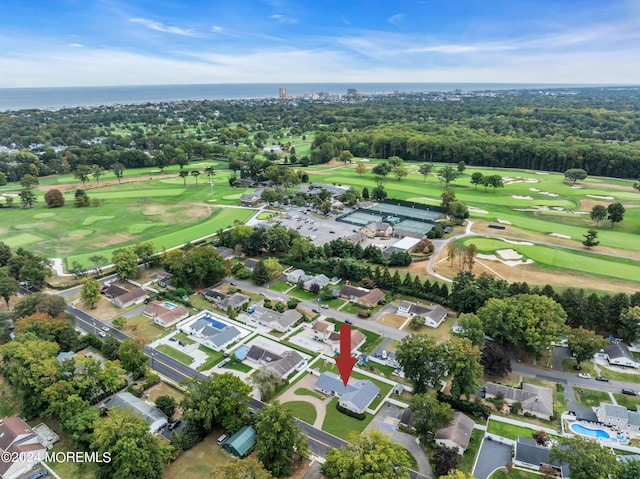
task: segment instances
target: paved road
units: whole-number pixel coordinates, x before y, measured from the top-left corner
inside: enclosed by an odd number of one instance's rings
[[[474,479],[487,479],[492,472],[496,469],[504,466],[511,462],[512,457],[511,450],[511,446],[492,441],[485,438],[482,443],[473,472]]]

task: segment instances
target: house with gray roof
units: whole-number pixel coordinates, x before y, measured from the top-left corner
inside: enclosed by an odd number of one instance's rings
[[[399,305],[397,309],[397,314],[403,316],[407,317],[420,316],[425,318],[425,325],[436,328],[447,318],[448,314],[446,310],[442,306],[435,304],[428,306],[423,306],[409,301],[404,300]]]
[[[607,426],[615,427],[624,430],[632,431],[636,433],[640,431],[640,412],[628,410],[625,406],[603,403],[602,402],[599,406],[594,408],[598,421]]]
[[[303,289],[308,291],[312,289],[312,284],[317,284],[319,288],[321,288],[326,285],[330,283],[330,279],[326,275],[322,274],[317,275],[312,277],[303,282]]]
[[[453,419],[450,425],[438,431],[434,438],[435,441],[438,445],[451,448],[455,448],[460,455],[464,454],[465,451],[468,446],[474,426],[474,421],[464,414],[458,411],[453,414]]]
[[[41,460],[45,460],[46,452],[46,448],[41,442],[36,432],[25,422],[21,419],[16,417],[7,417],[0,419],[0,451],[3,459],[0,463],[0,476],[4,479],[12,479],[26,476]]]
[[[387,237],[391,236],[393,232],[393,228],[390,224],[386,223],[373,221],[362,227],[360,231],[370,238],[379,237]]]
[[[167,424],[167,416],[159,409],[147,403],[128,392],[121,392],[104,401],[102,406],[107,409],[111,409],[118,406],[124,409],[131,409],[145,420],[149,426],[151,432],[154,433],[158,431]]]
[[[287,332],[302,316],[296,309],[286,309],[283,313],[260,306],[256,306],[255,310],[252,314],[252,316],[259,324],[270,328],[279,332]]]
[[[337,375],[331,372],[323,372],[318,378],[314,387],[316,390],[328,396],[334,396],[339,397],[339,405],[356,413],[364,413],[368,407],[380,393],[380,389],[375,384],[368,380],[360,380],[350,383],[345,387],[341,378]]]
[[[537,444],[533,439],[529,438],[519,437],[516,443],[515,448],[514,463],[518,466],[539,471],[543,465],[551,467],[557,471],[561,478],[570,478],[570,473],[568,464],[559,462],[551,459],[551,449]]]
[[[614,339],[605,347],[605,357],[610,364],[618,366],[629,367],[636,369],[640,368],[640,361],[633,356],[627,345],[618,339]]]
[[[212,288],[207,288],[199,293],[202,297],[208,301],[213,302],[218,302],[223,300],[227,298],[227,294],[216,289]]]
[[[312,278],[312,276],[308,275],[301,269],[296,269],[286,273],[286,278],[287,282],[294,284],[303,283],[308,280]]]
[[[240,308],[245,304],[249,303],[250,299],[249,297],[242,293],[237,292],[229,296],[228,296],[217,303],[217,307],[221,310],[227,312],[231,309],[235,309]]]
[[[133,305],[141,303],[148,297],[145,290],[139,287],[131,291],[129,291],[114,298],[112,302],[115,306],[123,309]]]
[[[103,292],[104,296],[110,299],[114,299],[119,296],[123,295],[129,292],[130,291],[121,286],[111,283]]]
[[[201,343],[210,348],[218,351],[239,338],[242,334],[235,326],[231,326],[214,318],[210,312],[206,312],[197,319],[189,324],[181,325],[180,328],[181,331],[199,338]]]
[[[261,365],[277,373],[280,377],[285,378],[299,368],[305,363],[305,359],[297,352],[293,350],[286,350],[281,354],[277,354],[261,346],[253,345],[247,353],[246,358],[258,365]]]
[[[500,391],[504,395],[504,399],[507,404],[512,404],[516,402],[521,402],[523,413],[527,412],[538,417],[548,420],[554,415],[553,408],[553,393],[551,389],[526,383],[523,383],[521,389],[511,387],[489,382],[485,384],[487,398],[491,398],[496,396]]]

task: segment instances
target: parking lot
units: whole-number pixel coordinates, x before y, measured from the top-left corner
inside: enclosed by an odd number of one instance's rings
[[[334,239],[348,236],[359,230],[355,226],[335,221],[335,219],[320,219],[312,214],[305,208],[290,208],[288,214],[288,218],[283,218],[281,222],[282,226],[299,231],[301,235],[309,237],[316,246],[322,245]]]

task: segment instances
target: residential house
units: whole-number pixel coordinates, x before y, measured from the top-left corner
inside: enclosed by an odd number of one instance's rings
[[[252,271],[256,268],[255,267],[259,262],[259,260],[252,258],[247,258],[244,263],[244,267]]]
[[[380,237],[390,237],[393,232],[393,228],[390,224],[386,223],[373,221],[362,227],[360,230],[363,233],[369,238]]]
[[[375,384],[368,380],[359,380],[345,386],[341,378],[337,375],[331,372],[323,372],[318,378],[314,387],[318,391],[328,396],[334,396],[339,397],[339,405],[356,413],[364,413],[369,406],[376,398],[380,394],[380,390]]]
[[[639,433],[640,429],[640,412],[627,410],[625,406],[602,403],[599,406],[594,408],[598,421],[606,425],[618,428],[624,431]]]
[[[415,422],[415,421],[412,410],[411,411],[410,407],[406,407],[403,411],[401,416],[400,419],[400,424],[404,425],[406,427],[410,428],[414,428]]]
[[[219,351],[229,344],[237,340],[242,334],[235,326],[231,326],[218,319],[219,317],[208,311],[206,311],[196,316],[193,321],[180,326],[181,331],[194,336],[199,339],[201,343],[210,348]]]
[[[237,292],[217,302],[217,306],[220,310],[228,312],[233,309],[237,309],[250,302],[250,298],[242,293]]]
[[[241,195],[240,202],[241,206],[250,207],[256,207],[261,204],[262,200],[260,195],[255,192],[253,193],[246,193]]]
[[[222,257],[222,258],[227,259],[231,259],[235,257],[235,253],[234,249],[223,246],[218,246],[215,248]]]
[[[522,409],[523,413],[529,413],[538,417],[548,420],[554,415],[553,406],[553,393],[550,388],[542,387],[526,383],[522,383],[522,389],[515,388],[494,383],[489,382],[485,384],[487,398],[495,397],[500,391],[504,395],[504,399],[507,404],[512,404],[519,401],[522,405]]]
[[[167,416],[159,409],[128,392],[121,392],[109,398],[103,403],[103,407],[107,409],[111,409],[117,406],[126,409],[131,409],[145,420],[149,426],[151,432],[155,433],[161,430],[167,423]]]
[[[322,320],[318,319],[313,323],[312,330],[314,335],[314,339],[320,341],[325,341],[329,339],[331,333],[335,332],[334,324],[327,321]]]
[[[397,309],[397,314],[403,316],[407,317],[420,316],[425,318],[425,324],[431,327],[437,328],[447,318],[448,314],[446,310],[440,305],[423,306],[407,301],[402,301]]]
[[[377,288],[371,289],[356,287],[349,285],[345,285],[340,289],[339,296],[346,299],[347,299],[351,302],[367,307],[376,307],[380,301],[384,300],[385,296],[381,290]]]
[[[453,414],[453,419],[450,425],[438,431],[434,438],[435,441],[438,445],[456,449],[458,454],[462,455],[468,446],[474,426],[474,421],[464,414],[458,411]]]
[[[605,347],[605,357],[611,365],[630,367],[636,369],[640,368],[640,361],[633,356],[627,345],[618,339],[614,339]]]
[[[16,417],[0,418],[0,452],[3,456],[3,460],[0,463],[0,476],[4,479],[12,479],[17,478],[26,473],[36,466],[40,461],[45,459],[46,453],[46,448],[41,443],[35,431],[21,419]]]
[[[294,309],[286,309],[283,313],[260,306],[256,306],[255,310],[252,314],[252,317],[261,325],[269,327],[273,330],[280,332],[287,332],[302,316],[299,312]]]
[[[303,289],[310,291],[313,287],[314,284],[318,285],[319,289],[329,284],[331,280],[327,276],[323,274],[319,274],[308,279],[303,283]]]
[[[228,453],[236,457],[241,458],[247,455],[254,447],[256,440],[256,430],[251,426],[248,425],[243,427],[222,444],[222,448]]]
[[[133,305],[142,303],[148,297],[145,291],[141,288],[135,288],[135,289],[124,294],[118,296],[113,299],[112,303],[116,306],[123,309]]]
[[[518,466],[539,471],[542,466],[549,466],[556,470],[558,475],[562,478],[570,479],[570,473],[568,463],[561,463],[555,460],[551,460],[551,449],[537,444],[533,439],[529,438],[519,437],[515,446],[514,463]]]
[[[114,299],[119,296],[123,295],[129,292],[129,290],[125,288],[118,285],[111,283],[103,292],[104,296],[110,299]]]
[[[223,300],[227,298],[227,294],[217,290],[213,288],[207,288],[199,293],[202,297],[208,301],[213,302],[218,302]]]
[[[253,344],[247,354],[246,358],[258,365],[262,365],[278,374],[281,378],[286,378],[297,369],[304,365],[306,361],[299,353],[293,350],[287,350],[280,354],[277,354],[265,348]]]
[[[333,324],[322,320],[316,320],[312,327],[315,340],[321,341],[331,346],[333,351],[337,353],[339,351],[340,343],[340,333],[335,331]],[[351,351],[353,355],[366,341],[366,337],[360,330],[351,330]]]
[[[143,314],[153,319],[153,322],[164,328],[168,327],[188,317],[190,314],[189,310],[184,306],[180,305],[173,305],[169,306],[163,302],[157,301],[152,301],[147,304],[143,310]]]
[[[286,274],[286,278],[287,282],[294,284],[303,283],[308,280],[312,278],[312,276],[308,275],[301,269],[296,269],[287,273]]]
[[[156,274],[156,278],[155,278],[158,285],[166,289],[171,290],[175,290],[176,288],[171,284],[171,280],[173,276],[173,275],[167,272],[161,272]]]

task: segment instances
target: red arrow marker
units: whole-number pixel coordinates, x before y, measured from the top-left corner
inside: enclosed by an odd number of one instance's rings
[[[340,357],[335,359],[341,377],[345,386],[346,387],[351,375],[353,369],[356,363],[356,359],[351,357],[351,326],[348,324],[340,324]]]

